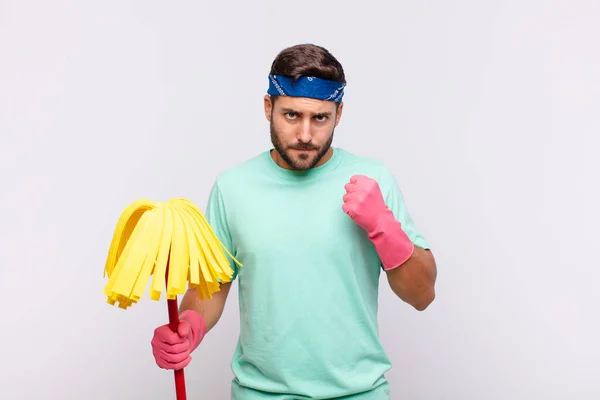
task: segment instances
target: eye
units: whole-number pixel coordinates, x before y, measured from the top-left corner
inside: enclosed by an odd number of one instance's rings
[[[319,122],[325,122],[328,118],[327,116],[319,115],[321,116],[316,116],[315,119]]]
[[[285,113],[285,114],[288,119],[296,119],[294,118],[298,115],[294,112],[289,112]]]

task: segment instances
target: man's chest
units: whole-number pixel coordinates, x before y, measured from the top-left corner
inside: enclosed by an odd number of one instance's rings
[[[340,248],[351,246],[365,239],[364,233],[342,210],[344,190],[343,183],[325,186],[326,185],[303,188],[272,188],[249,195],[241,202],[236,203],[235,208],[228,213],[230,230],[235,248],[242,254],[285,253],[289,256],[305,255],[309,253],[325,254],[339,251]]]

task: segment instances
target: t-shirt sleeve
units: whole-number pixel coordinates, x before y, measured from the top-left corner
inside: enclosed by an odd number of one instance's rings
[[[218,182],[215,182],[211,190],[206,207],[205,216],[213,231],[226,249],[236,258],[236,253],[227,219],[225,204]],[[230,263],[230,265],[234,272],[231,279],[232,281],[236,279],[238,274],[238,265],[233,261],[226,251],[225,256]]]
[[[401,190],[397,181],[389,169],[384,166],[381,171],[378,182],[385,201],[387,205],[393,213],[396,219],[400,222],[403,229],[415,246],[417,246],[425,249],[429,249],[429,244],[417,228],[415,223],[409,213]]]

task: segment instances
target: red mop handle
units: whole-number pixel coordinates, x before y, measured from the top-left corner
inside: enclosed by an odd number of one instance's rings
[[[176,333],[179,325],[179,319],[178,302],[176,298],[174,299],[167,299],[169,322],[170,329]],[[184,369],[174,371],[175,382],[176,392],[176,400],[187,400],[185,382]],[[166,275],[166,279],[168,282],[168,273],[169,267],[167,263]]]
[[[176,400],[187,400],[185,383],[184,370],[180,369],[181,370],[175,370],[174,372],[176,391]],[[168,308],[169,320],[169,324],[172,331],[176,332],[179,324],[179,320],[177,298],[172,300],[167,300]]]

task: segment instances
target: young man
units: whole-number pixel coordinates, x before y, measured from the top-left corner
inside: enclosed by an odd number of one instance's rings
[[[379,340],[377,318],[379,277],[383,270],[392,290],[398,297],[418,310],[423,310],[433,301],[436,266],[426,241],[418,231],[405,206],[400,189],[393,175],[381,162],[331,147],[335,127],[339,124],[343,108],[342,99],[346,82],[342,66],[326,49],[313,45],[298,45],[283,50],[273,62],[269,77],[269,88],[264,100],[265,114],[270,126],[273,148],[219,175],[212,189],[206,210],[206,216],[217,236],[243,266],[232,265],[239,285],[240,335],[232,362],[233,380],[230,398],[244,400],[267,399],[277,400],[296,399],[389,400],[389,386],[383,374],[392,366]],[[153,353],[159,367],[167,369],[179,369],[189,364],[191,353],[220,318],[232,283],[225,283],[210,301],[199,301],[195,290],[188,291],[182,300],[179,333],[172,333],[167,325],[157,328],[152,341]]]

